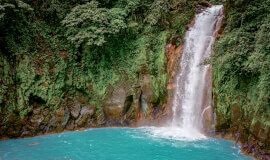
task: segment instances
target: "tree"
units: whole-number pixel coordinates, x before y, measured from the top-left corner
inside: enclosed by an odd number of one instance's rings
[[[1,52],[6,54],[9,53],[16,52],[15,50],[18,49],[19,51],[20,44],[22,47],[24,43],[28,43],[31,38],[32,34],[30,34],[29,23],[31,20],[31,14],[33,10],[30,5],[29,5],[21,0],[7,0],[3,1],[0,1],[0,48]],[[11,48],[14,49],[14,50],[11,50]]]
[[[0,20],[3,19],[6,13],[6,10],[13,9],[14,12],[14,9],[25,9],[29,11],[33,10],[30,5],[29,5],[21,0],[11,1],[12,0],[9,0],[5,1],[0,1]]]
[[[74,43],[78,46],[84,43],[89,46],[94,45],[99,46],[103,45],[106,41],[106,37],[111,34],[119,33],[122,29],[126,28],[125,18],[127,14],[124,9],[118,8],[113,8],[109,9],[105,8],[99,8],[99,3],[96,1],[92,1],[85,4],[79,5],[73,8],[71,12],[63,19],[62,23],[67,29],[67,33],[68,39]]]
[[[10,8],[14,9],[15,7],[15,5],[8,3],[1,4],[0,2],[0,20],[4,18],[5,12],[6,9]]]
[[[167,14],[169,10],[170,5],[168,0],[155,0],[152,4],[150,8],[150,12],[148,16],[146,17],[144,21],[145,21],[151,25],[151,26],[156,25],[159,21],[160,19],[162,23],[164,20],[165,14]]]

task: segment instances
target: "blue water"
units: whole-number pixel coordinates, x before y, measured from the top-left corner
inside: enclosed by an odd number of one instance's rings
[[[148,128],[104,128],[102,129],[93,129],[82,131],[68,132],[43,136],[39,136],[31,138],[3,141],[0,142],[0,159],[5,160],[223,160],[245,160],[252,159],[241,154],[239,146],[232,148],[233,142],[220,139],[209,138],[193,141],[187,141],[161,138],[152,135]],[[28,145],[32,143],[40,143],[37,145]]]

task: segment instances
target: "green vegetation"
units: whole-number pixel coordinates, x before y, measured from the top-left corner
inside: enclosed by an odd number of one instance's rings
[[[270,0],[240,0],[232,1],[230,0],[226,2],[226,17],[223,33],[216,42],[214,47],[215,51],[211,59],[211,63],[213,64],[214,86],[214,92],[218,101],[217,102],[217,109],[219,117],[219,123],[217,127],[219,130],[226,129],[233,129],[239,132],[246,129],[254,135],[260,136],[262,138],[263,133],[269,133],[270,123],[270,39]],[[266,131],[260,131],[264,129]]]
[[[189,23],[195,13],[196,0],[188,1],[160,0],[75,0],[47,0],[43,1],[17,0],[0,0],[0,112],[1,118],[8,120],[11,115],[23,117],[31,110],[37,106],[47,110],[54,111],[68,99],[86,104],[92,104],[97,107],[102,106],[103,101],[106,97],[109,88],[114,87],[121,78],[131,83],[131,89],[137,87],[143,74],[149,74],[151,78],[151,84],[155,91],[156,96],[164,99],[166,95],[167,72],[165,51],[164,47],[174,33],[183,37],[185,30],[184,25]]]
[[[168,74],[165,47],[166,43],[172,41],[171,37],[179,37],[176,44],[180,44],[186,30],[185,25],[191,22],[199,5],[208,5],[204,0],[42,0],[0,0],[0,135],[7,134],[18,137],[24,129],[27,115],[31,116],[34,108],[42,108],[42,117],[50,117],[54,123],[55,117],[47,115],[48,111],[51,115],[58,109],[59,117],[64,116],[66,109],[69,117],[69,105],[78,102],[83,106],[87,105],[96,107],[94,119],[104,119],[103,106],[111,91],[118,86],[120,82],[127,82],[132,93],[142,87],[142,79],[146,73],[150,78],[151,88],[157,101],[154,105],[158,107],[166,101],[167,92],[166,87]],[[270,117],[270,0],[226,0],[225,5],[226,18],[223,27],[223,32],[216,42],[214,48],[215,52],[209,61],[213,64],[213,73],[214,96],[218,117],[217,130],[239,132],[244,142],[249,141],[250,134],[269,145],[264,148],[270,148],[269,141]],[[41,126],[39,117],[32,116],[31,126],[35,126],[36,121]],[[127,103],[133,103],[131,99],[136,97],[138,93],[133,93],[129,98]],[[208,0],[212,3],[224,3],[217,0]],[[45,119],[42,123],[49,123],[49,119]],[[76,119],[71,119],[68,123],[72,123]],[[31,131],[35,132],[35,128],[31,127]],[[58,121],[62,123],[62,118]]]

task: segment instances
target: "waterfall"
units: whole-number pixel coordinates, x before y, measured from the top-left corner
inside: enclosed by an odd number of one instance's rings
[[[206,9],[201,13],[196,15],[195,22],[186,33],[185,38],[184,48],[180,64],[180,68],[174,85],[175,89],[173,105],[173,115],[172,119],[166,127],[148,127],[144,129],[154,137],[156,137],[177,140],[183,140],[185,141],[202,139],[207,138],[202,133],[203,125],[202,120],[205,113],[212,107],[211,96],[212,95],[211,74],[210,66],[202,64],[207,57],[208,59],[212,51],[212,47],[223,17],[222,11],[224,7],[221,5],[216,5]]]
[[[201,115],[204,109],[203,103],[204,97],[204,92],[206,81],[206,76],[210,66],[208,65],[203,65],[204,60],[209,57],[212,51],[212,45],[214,42],[217,31],[223,17],[222,13],[223,5],[217,5],[207,9],[201,13],[196,15],[195,19],[195,23],[186,33],[183,53],[180,64],[180,69],[179,73],[176,78],[175,87],[175,93],[174,97],[173,108],[172,127],[179,129],[181,136],[189,138],[198,138],[202,137],[201,131],[203,126],[202,124]],[[209,103],[206,107],[212,104],[210,101]],[[207,88],[211,91],[211,87]]]

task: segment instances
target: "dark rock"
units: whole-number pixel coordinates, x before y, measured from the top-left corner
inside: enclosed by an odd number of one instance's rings
[[[108,124],[114,125],[122,123],[123,116],[121,115],[125,115],[128,111],[131,105],[132,101],[131,99],[133,99],[132,94],[130,90],[130,84],[122,81],[120,80],[116,86],[117,87],[111,88],[103,104],[103,109],[102,109],[104,113],[103,117],[104,119],[107,123]]]
[[[93,107],[89,105],[87,106],[82,107],[81,112],[80,110],[80,115],[88,115],[92,116],[94,112],[94,107]]]
[[[58,108],[55,112],[55,116],[58,118],[62,118],[63,117],[65,113],[65,109],[62,107]]]
[[[172,45],[176,45],[176,43],[180,37],[178,34],[174,34],[171,38],[172,42]]]
[[[124,108],[123,108],[121,116],[124,116],[129,110],[133,102],[133,95],[129,95],[131,96],[127,96],[124,104]]]
[[[202,12],[202,9],[200,8],[196,8],[196,14],[198,14]],[[186,27],[186,29],[187,29],[187,28]]]
[[[255,145],[249,145],[249,147],[247,149],[247,153],[253,153],[254,151],[254,149]]]
[[[155,119],[159,111],[159,108],[157,107],[155,107],[153,111],[154,115],[154,117]]]
[[[49,123],[51,116],[52,115],[47,114],[46,116],[44,113],[44,118],[42,123],[47,125]]]
[[[44,116],[45,116],[49,115],[49,111],[47,110],[43,110],[42,112]]]
[[[66,126],[66,129],[71,130],[72,130],[76,127],[75,126],[74,122],[75,124],[74,120],[71,120],[71,122],[70,120]]]
[[[73,107],[71,109],[71,116],[73,119],[77,119],[79,116],[81,109],[80,104],[79,103],[75,103]]]
[[[188,25],[184,25],[185,29],[188,31],[190,26]]]
[[[89,117],[87,116],[89,115],[83,115],[85,116],[81,116],[78,120],[76,120],[75,124],[76,122],[77,126],[82,127],[85,123]]]
[[[80,112],[80,116],[75,122],[75,126],[83,127],[83,126],[87,121],[89,119],[93,116],[95,110],[94,107],[93,107],[89,105],[90,106],[86,106],[82,107],[82,108]]]
[[[41,110],[42,109],[38,108],[33,110],[33,114],[37,114],[35,115],[40,114]]]
[[[44,119],[45,118],[41,115],[35,115],[37,116],[33,116],[31,120],[30,118],[30,122],[31,122],[33,127],[37,128],[41,123]]]
[[[62,127],[65,127],[70,117],[70,113],[68,109],[67,110],[66,108],[65,113],[62,119],[61,124]]]
[[[200,5],[204,7],[211,7],[212,5],[208,2],[204,0],[201,0],[197,3]]]
[[[53,115],[49,122],[48,126],[50,127],[51,126],[55,127],[57,124],[58,119],[57,118],[55,115]]]
[[[66,125],[69,120],[70,116],[70,112],[68,108],[61,107],[59,108],[55,111],[55,113],[49,121],[48,124],[48,128],[47,126],[46,131],[53,131],[55,129],[59,132],[63,131]]]
[[[247,150],[248,146],[248,143],[245,143],[242,147],[244,151]]]
[[[151,85],[151,79],[149,75],[144,75],[144,77],[142,83],[142,95],[141,95],[144,100],[149,103],[156,103],[158,99],[159,98],[155,95],[154,90],[154,89]]]
[[[25,131],[19,136],[23,137],[28,136],[32,136],[32,133],[29,131]]]
[[[270,142],[270,141],[268,137],[269,133],[270,134],[269,130],[270,132],[270,128],[265,128],[267,129],[260,128],[259,130],[258,137],[263,141],[267,142],[267,140],[269,144]]]

